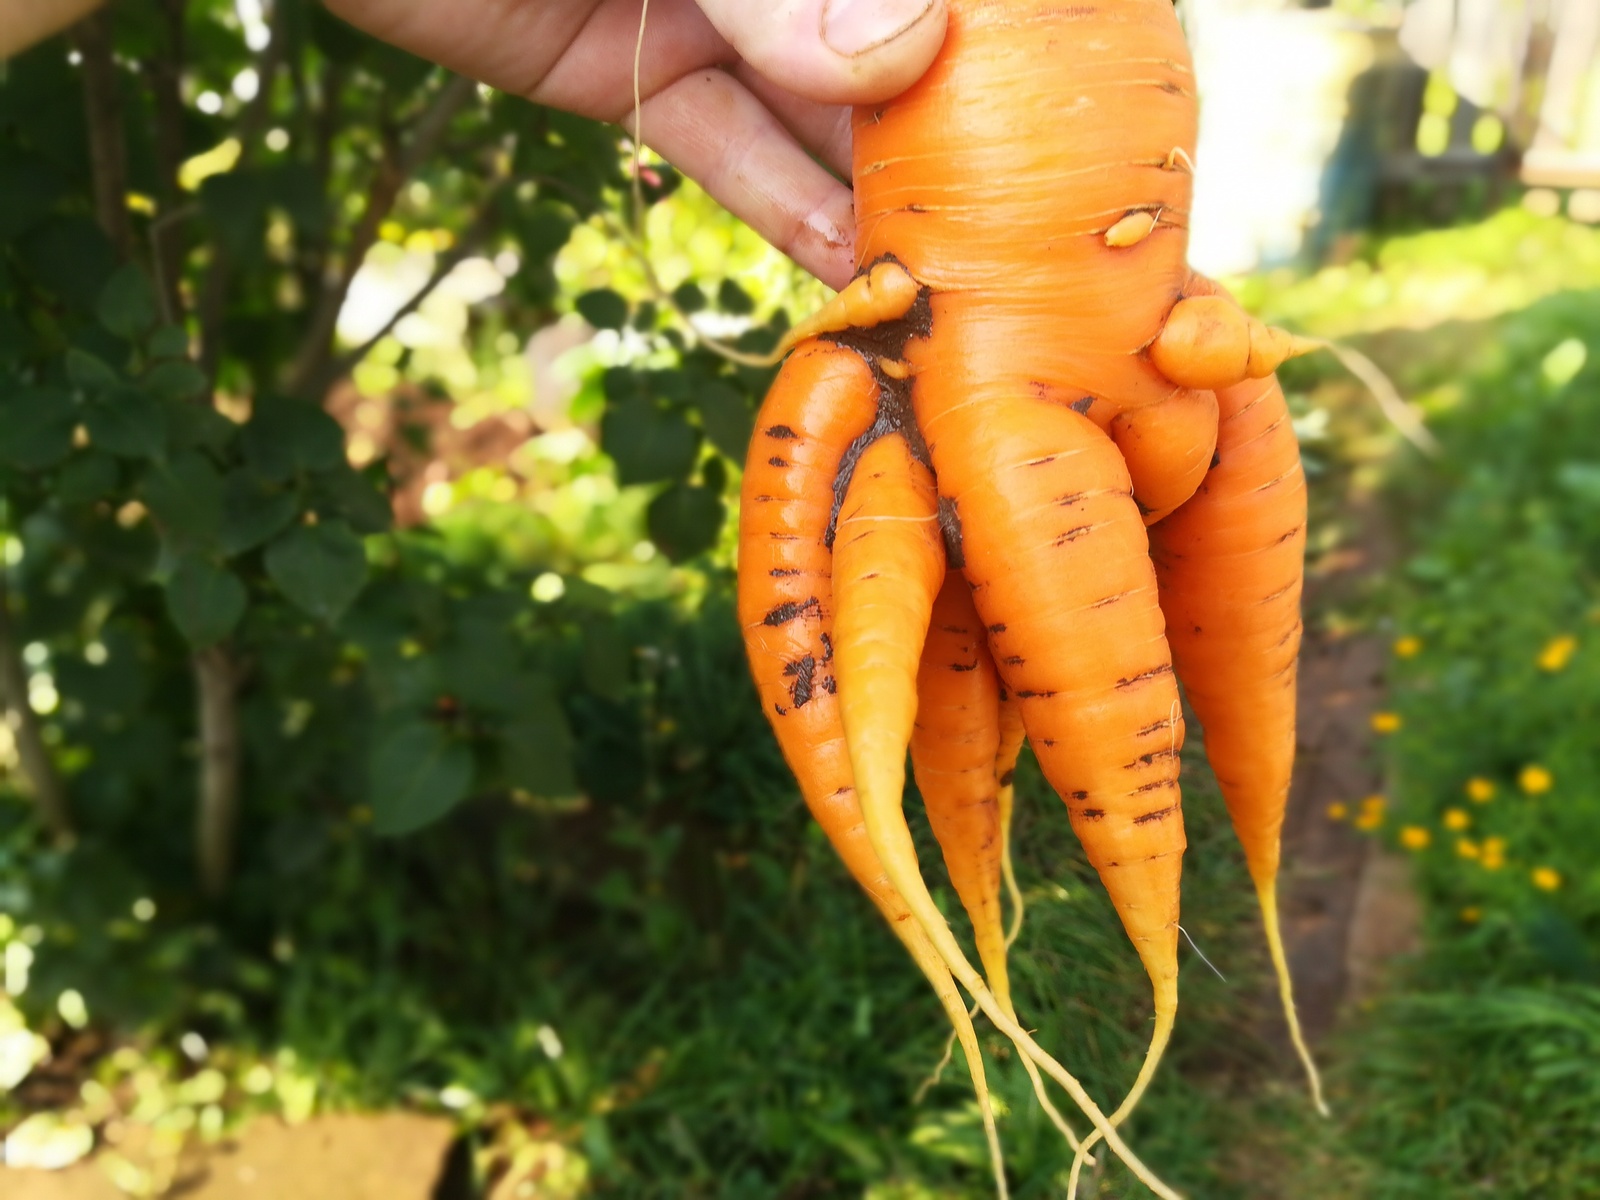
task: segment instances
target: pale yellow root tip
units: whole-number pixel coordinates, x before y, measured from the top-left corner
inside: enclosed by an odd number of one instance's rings
[[[1176,1011],[1175,1004],[1157,1011],[1155,1026],[1147,1052],[1139,1073],[1121,1104],[1108,1120],[1112,1127],[1117,1127],[1134,1111],[1152,1080],[1170,1039],[1174,1027]],[[1075,1157],[1069,1179],[1067,1194],[1068,1200],[1075,1200],[1080,1175],[1084,1163],[1093,1161],[1089,1156],[1089,1152],[1100,1137],[1100,1133],[1097,1129],[1087,1137]]]
[[[999,1200],[1008,1200],[1009,1193],[1005,1175],[1002,1146],[999,1139],[995,1117],[975,1030],[959,997],[952,990],[951,1002],[946,1005],[966,1057],[980,1111],[994,1176],[996,1194]]]
[[[1017,882],[1011,848],[1011,822],[1014,800],[1014,787],[1008,786],[1000,789],[999,802],[1001,830],[1001,868],[1004,885],[1012,907],[1011,922],[1005,936],[1005,948],[1009,951],[1019,935],[1024,922],[1025,906],[1023,894]]]
[[[858,789],[867,833],[888,876],[958,982],[967,990],[998,1030],[1010,1039],[1020,1054],[1028,1056],[1067,1092],[1074,1102],[1137,1179],[1163,1200],[1182,1200],[1179,1194],[1159,1179],[1128,1146],[1078,1080],[1036,1042],[1003,1008],[965,955],[927,889],[901,805],[899,788],[885,791],[868,784],[869,772],[857,770]]]
[[[1293,996],[1293,987],[1282,939],[1276,892],[1275,880],[1270,879],[1256,885],[1270,957],[1276,974],[1282,1007],[1291,1041],[1306,1073],[1314,1106],[1321,1116],[1330,1117],[1330,1111],[1325,1101],[1318,1069],[1303,1037]]]
[[[1037,1066],[1031,1059],[1023,1055],[1021,1061],[1028,1075],[1036,1097],[1047,1117],[1075,1152],[1081,1149],[1080,1139],[1050,1099]],[[958,1031],[953,1027],[946,1041],[942,1056],[930,1074],[919,1086],[913,1098],[913,1104],[919,1104],[930,1089],[938,1084],[945,1069],[952,1059]],[[978,1010],[975,1005],[968,1015],[975,1015]],[[1091,1164],[1097,1161],[1091,1156],[1086,1160]]]
[[[933,988],[951,1023],[951,1037],[938,1071],[950,1060],[954,1041],[959,1039],[963,1048],[986,1135],[995,1182],[997,1196],[1004,1200],[1008,1197],[1002,1152],[989,1089],[974,1026],[953,978],[936,950],[916,925],[901,925],[897,914],[885,909],[884,914]],[[917,1101],[935,1080],[930,1079],[918,1090]]]

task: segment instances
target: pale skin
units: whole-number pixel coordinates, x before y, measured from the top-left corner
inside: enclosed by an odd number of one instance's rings
[[[914,82],[936,56],[946,28],[945,0],[650,0],[639,80],[641,139],[779,249],[830,286],[840,289],[854,273],[852,193],[841,179],[850,169],[849,106],[887,100]],[[643,0],[328,0],[333,13],[378,37],[510,94],[634,129],[634,52]],[[93,7],[95,0],[0,0],[0,59],[63,27]]]

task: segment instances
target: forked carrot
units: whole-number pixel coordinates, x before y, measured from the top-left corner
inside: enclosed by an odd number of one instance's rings
[[[865,361],[851,349],[810,342],[790,357],[764,403],[749,453],[741,498],[740,567],[743,579],[759,579],[762,586],[739,589],[739,617],[762,703],[807,804],[851,874],[871,898],[934,987],[964,1049],[989,1143],[997,1190],[1004,1197],[1006,1186],[994,1116],[975,1030],[948,971],[884,871],[868,839],[854,788],[834,684],[832,560],[827,544],[834,520],[832,485],[854,441],[866,433],[876,418],[877,390]]]
[[[1010,772],[1021,743],[1020,721],[1010,747],[1004,745],[998,679],[968,585],[958,571],[950,571],[935,601],[916,679],[917,709],[910,747],[914,775],[951,880],[969,918],[987,983],[1007,1015],[1015,1018],[1007,961],[1010,942],[1001,915],[1001,886],[1005,868],[1005,822],[1000,803],[1001,790],[1010,791]],[[1035,1063],[1024,1054],[1021,1061],[1044,1111],[1076,1151],[1078,1140],[1047,1094]],[[997,767],[1003,758],[1008,758],[1004,790]]]

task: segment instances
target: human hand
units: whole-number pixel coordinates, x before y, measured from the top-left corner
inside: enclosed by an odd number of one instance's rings
[[[852,193],[828,169],[845,176],[850,160],[850,105],[886,99],[904,90],[926,70],[942,43],[947,20],[941,0],[651,0],[640,64],[641,138],[780,250],[835,289],[854,275]],[[508,93],[634,130],[633,67],[642,0],[328,0],[329,9],[374,35]]]

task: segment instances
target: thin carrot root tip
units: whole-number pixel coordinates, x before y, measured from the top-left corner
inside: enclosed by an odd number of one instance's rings
[[[1105,242],[1109,248],[1127,248],[1142,242],[1154,230],[1158,221],[1157,214],[1142,211],[1129,214],[1119,220],[1106,231]]]
[[[1149,350],[1150,359],[1160,372],[1178,386],[1200,389],[1215,389],[1270,375],[1286,360],[1322,347],[1320,341],[1297,337],[1280,328],[1268,326],[1244,312],[1228,297],[1221,295],[1193,295],[1177,301]]]
[[[799,322],[784,336],[775,352],[779,357],[807,338],[854,328],[868,328],[903,317],[916,302],[921,287],[905,268],[893,262],[880,262],[855,278],[813,315]]]
[[[1275,880],[1265,880],[1257,889],[1270,956],[1278,982],[1282,1008],[1291,1042],[1304,1069],[1313,1104],[1319,1115],[1325,1118],[1332,1116],[1323,1094],[1320,1074],[1302,1032],[1294,999],[1292,983],[1283,942],[1277,901]]]

